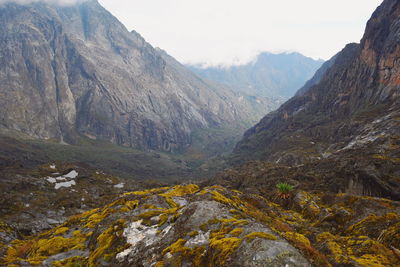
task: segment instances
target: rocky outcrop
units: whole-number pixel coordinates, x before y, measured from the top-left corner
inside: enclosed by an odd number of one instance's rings
[[[212,81],[227,85],[239,92],[243,92],[257,96],[272,97],[279,101],[285,100],[293,95],[315,72],[319,68],[323,62],[322,60],[315,60],[304,56],[298,53],[287,53],[275,54],[264,52],[258,55],[254,60],[246,64],[240,65],[228,66],[205,67],[193,65],[187,66],[201,77],[208,79]]]
[[[263,99],[254,100],[204,81],[188,71],[171,57],[165,55],[151,46],[136,32],[130,32],[95,0],[90,0],[76,5],[64,6],[51,5],[40,2],[22,5],[10,3],[0,5],[0,21],[2,25],[0,32],[0,121],[1,127],[20,131],[40,139],[53,139],[69,143],[77,143],[81,135],[92,139],[105,140],[121,145],[143,149],[152,149],[170,151],[179,151],[191,144],[191,135],[195,130],[233,124],[243,128],[240,123],[248,123],[275,106],[266,106]]]
[[[1,172],[0,187],[3,197],[0,201],[0,221],[12,226],[14,233],[18,233],[19,236],[25,236],[39,233],[52,228],[62,223],[70,216],[105,204],[124,192],[146,188],[143,183],[135,181],[122,179],[112,175],[107,174],[101,170],[95,169],[83,164],[67,164],[59,162],[56,163],[52,162],[33,169],[20,169],[10,168]]]
[[[371,180],[376,192],[381,191],[397,192],[400,185],[398,179],[394,179],[399,168],[399,139],[400,125],[399,121],[400,109],[398,75],[400,74],[398,60],[400,56],[399,19],[400,5],[398,1],[387,0],[376,10],[367,25],[366,32],[360,44],[349,44],[335,57],[333,65],[328,68],[322,78],[315,76],[316,83],[281,106],[278,110],[267,115],[255,126],[246,132],[243,139],[234,150],[233,161],[239,163],[249,160],[266,160],[290,166],[298,166],[305,164],[311,168],[319,167],[328,169],[319,170],[312,169],[316,172],[330,172],[336,167],[321,162],[335,162],[337,167],[348,165],[356,174],[340,176],[336,179],[343,181],[341,188],[348,186],[350,180],[357,181],[363,184],[363,188],[371,187]],[[365,166],[379,158],[384,164],[378,163],[365,171]],[[394,172],[386,172],[385,165],[391,165]],[[361,191],[370,192],[369,188]],[[376,196],[383,196],[379,192]],[[376,170],[371,172],[371,168]]]
[[[388,200],[344,195],[315,194],[303,191],[291,192],[289,199],[284,200],[275,198],[275,202],[254,194],[226,189],[220,186],[201,187],[193,184],[188,184],[125,193],[107,205],[70,217],[65,223],[48,231],[24,240],[16,240],[10,245],[6,245],[5,256],[0,260],[2,264],[57,266],[81,265],[88,266],[227,266],[398,266],[400,259],[398,258],[400,211],[400,203]]]

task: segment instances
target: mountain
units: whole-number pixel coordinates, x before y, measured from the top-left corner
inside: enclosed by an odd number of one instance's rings
[[[386,0],[376,10],[367,24],[365,33],[360,44],[349,44],[326,66],[316,74],[309,87],[302,91],[282,105],[278,110],[267,115],[256,125],[246,132],[241,142],[237,144],[232,159],[236,163],[242,163],[251,160],[267,161],[287,166],[280,174],[300,185],[336,192],[350,192],[367,195],[388,197],[400,200],[400,172],[400,138],[400,99],[399,95],[400,57],[400,16],[400,1]],[[258,177],[257,183],[267,183],[266,174]],[[260,169],[268,169],[264,163],[260,163]]]
[[[309,79],[314,75],[315,71],[320,67],[323,62],[322,60],[315,60],[297,53],[287,53],[275,54],[264,52],[258,55],[255,60],[246,64],[242,65],[226,67],[222,66],[212,67],[203,67],[200,65],[188,65],[190,69],[203,78],[229,86],[238,92],[243,92],[255,96],[272,97],[280,99],[286,99],[290,97]]]
[[[171,57],[151,46],[136,32],[130,32],[114,17],[95,0],[91,0],[72,5],[47,4],[41,1],[23,5],[12,3],[7,3],[0,6],[0,101],[0,124],[3,129],[15,130],[43,140],[57,140],[61,143],[77,144],[82,137],[110,142],[120,145],[145,150],[155,150],[173,152],[185,150],[192,142],[192,134],[200,129],[222,128],[227,125],[240,130],[253,121],[258,119],[268,111],[276,107],[276,103],[267,103],[263,98],[256,98],[233,92],[221,86],[217,86],[196,76]]]

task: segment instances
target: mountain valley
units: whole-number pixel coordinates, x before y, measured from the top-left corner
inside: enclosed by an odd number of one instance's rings
[[[334,267],[344,266],[365,267],[400,266],[400,3],[396,0],[384,0],[369,20],[360,44],[352,43],[326,62],[312,60],[297,53],[276,55],[263,52],[254,63],[225,69],[184,66],[160,48],[153,48],[135,31],[130,31],[95,0],[89,0],[67,5],[51,4],[41,1],[24,4],[10,3],[0,4],[0,105],[0,249],[0,266],[14,267],[19,266],[137,266],[150,267],[211,266]]]

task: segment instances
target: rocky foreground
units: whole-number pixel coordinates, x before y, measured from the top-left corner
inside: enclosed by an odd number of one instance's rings
[[[219,186],[201,187],[194,184],[187,184],[123,193],[113,201],[101,207],[70,217],[62,224],[48,231],[6,244],[5,236],[12,236],[13,229],[5,224],[1,225],[1,249],[4,255],[1,264],[8,266],[208,266],[400,266],[400,203],[386,199],[354,196],[343,194],[311,193],[299,190],[292,193],[288,199],[282,199],[276,196],[268,199],[256,194],[244,193]]]

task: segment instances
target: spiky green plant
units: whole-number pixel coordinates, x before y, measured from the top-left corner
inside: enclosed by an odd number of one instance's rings
[[[291,190],[292,192],[294,188],[295,187],[287,183],[279,183],[277,184],[276,185],[276,189],[277,187],[279,197],[285,199],[289,198]]]

